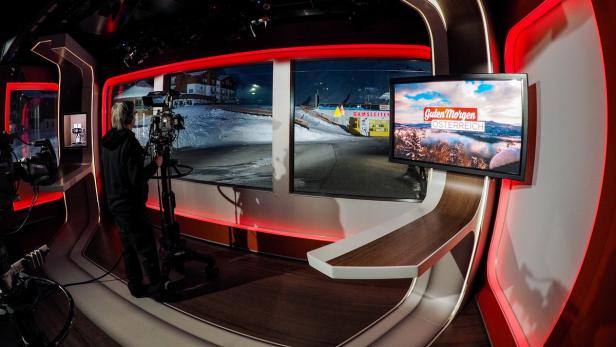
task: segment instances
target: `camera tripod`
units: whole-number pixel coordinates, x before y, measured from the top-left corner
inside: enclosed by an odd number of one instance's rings
[[[185,176],[191,172],[192,168],[178,164],[177,160],[171,159],[169,147],[167,147],[162,151],[163,163],[160,176],[158,177],[161,181],[160,204],[162,217],[161,224],[162,234],[160,239],[161,271],[162,281],[166,289],[172,289],[173,283],[168,276],[172,269],[184,274],[184,263],[188,261],[194,261],[205,263],[205,267],[204,271],[207,279],[212,279],[218,276],[219,270],[215,265],[215,260],[212,256],[199,253],[187,248],[185,240],[180,238],[180,234],[179,225],[175,219],[174,211],[176,206],[175,201],[175,195],[171,187],[171,179]],[[187,167],[190,171],[183,173],[179,169]],[[175,171],[174,175],[171,170]]]

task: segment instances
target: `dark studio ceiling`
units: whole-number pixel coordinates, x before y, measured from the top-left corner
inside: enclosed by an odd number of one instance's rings
[[[59,33],[68,33],[96,57],[103,78],[110,75],[169,62],[237,51],[316,44],[357,43],[395,43],[428,44],[428,36],[420,16],[409,7],[394,0],[162,0],[24,0],[14,2],[0,13],[0,43],[15,38],[14,42],[2,57],[1,65],[41,65],[41,60],[29,51],[39,37]]]

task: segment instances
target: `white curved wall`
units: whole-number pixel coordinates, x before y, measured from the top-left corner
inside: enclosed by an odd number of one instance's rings
[[[520,185],[504,182],[497,215],[494,237],[490,252],[488,272],[490,283],[520,345],[541,346],[546,341],[568,298],[583,260],[594,222],[603,174],[606,138],[606,95],[600,43],[591,3],[586,0],[565,0],[521,33],[513,54],[521,60],[516,72],[528,72],[529,85],[536,84],[537,89],[538,127],[533,185]]]

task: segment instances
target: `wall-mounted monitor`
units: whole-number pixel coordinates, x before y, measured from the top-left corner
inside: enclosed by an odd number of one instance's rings
[[[523,74],[470,74],[458,76],[438,76],[392,79],[390,89],[391,95],[390,160],[395,162],[434,168],[449,171],[520,180],[524,179],[527,144],[527,76]]]
[[[70,114],[64,115],[64,148],[77,147],[87,147],[87,118],[85,113],[80,113],[78,114]]]

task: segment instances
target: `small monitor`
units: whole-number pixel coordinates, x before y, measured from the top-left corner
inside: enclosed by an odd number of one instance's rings
[[[524,179],[527,144],[527,74],[470,74],[458,76],[438,76],[392,79],[390,87],[391,97],[390,160],[394,162],[435,168],[443,170],[519,180]]]
[[[64,147],[68,148],[73,147],[87,147],[87,118],[85,113],[80,113],[78,114],[68,114],[64,116]]]

